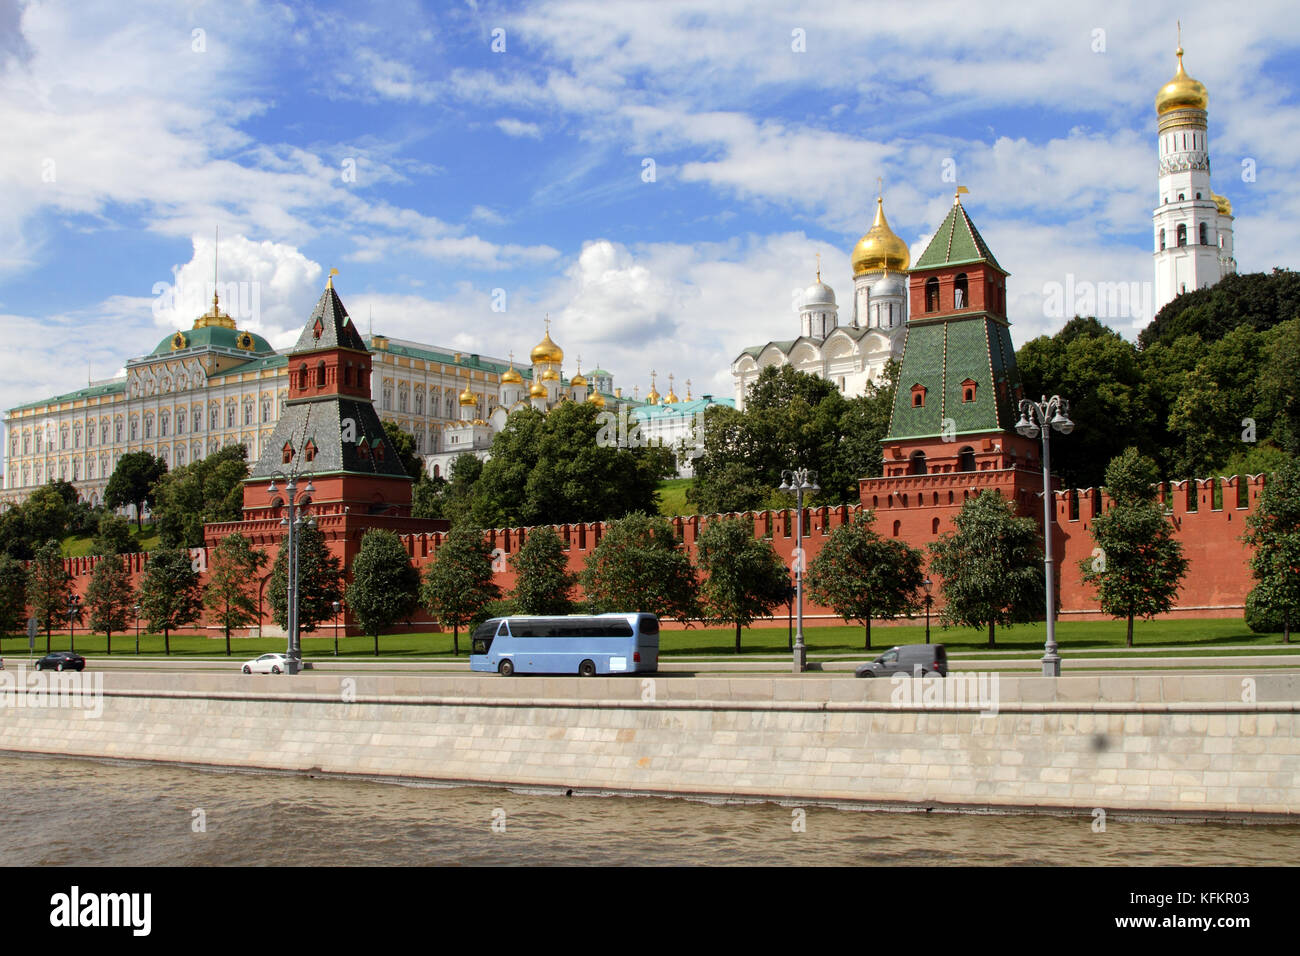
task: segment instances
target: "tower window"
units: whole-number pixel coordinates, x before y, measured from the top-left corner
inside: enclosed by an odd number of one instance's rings
[[[918,383],[913,386],[911,390],[912,406],[917,408],[924,407],[926,388]]]
[[[925,287],[925,309],[926,313],[935,312],[939,310],[939,283],[937,277],[932,277],[926,280]]]
[[[968,283],[966,274],[962,273],[956,276],[954,283],[954,309],[961,309],[965,308],[969,305],[968,294]]]
[[[917,450],[910,455],[910,464],[909,473],[913,475],[923,475],[927,473],[927,462],[925,452]]]
[[[1199,239],[1200,245],[1208,245],[1207,224],[1203,222],[1199,224]]]
[[[969,446],[965,446],[959,451],[958,460],[958,470],[962,472],[972,472],[976,470],[975,456],[973,448]]]
[[[1178,200],[1181,201],[1185,200],[1185,194],[1179,192],[1178,196]]]
[[[977,383],[971,379],[964,380],[961,385],[962,391],[962,399],[963,403],[967,403],[974,402],[976,398],[976,393]]]
[[[1202,193],[1197,191],[1196,195],[1196,199],[1198,200],[1202,199]]]
[[[1164,251],[1166,248],[1166,231],[1162,228],[1159,232],[1159,250]]]
[[[1184,247],[1187,245],[1187,229],[1186,224],[1179,224],[1177,227],[1176,238],[1177,236],[1177,246]]]

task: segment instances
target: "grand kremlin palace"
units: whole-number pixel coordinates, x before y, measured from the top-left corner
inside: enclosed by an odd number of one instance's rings
[[[238,328],[213,295],[213,307],[186,329],[168,335],[147,355],[126,361],[124,376],[93,383],[77,391],[19,406],[7,412],[4,479],[0,502],[17,502],[50,479],[71,481],[84,501],[99,504],[116,463],[125,452],[149,451],[175,469],[230,445],[243,444],[250,464],[259,458],[283,411],[289,387],[287,354],[276,352],[262,336]],[[673,446],[693,439],[697,413],[714,402],[712,396],[680,401],[671,391],[661,398],[652,383],[644,400],[624,397],[609,372],[598,369],[584,377],[580,371],[565,383],[561,371],[563,355],[548,331],[532,352],[533,366],[515,370],[511,361],[464,353],[372,334],[368,343],[373,354],[371,388],[379,414],[413,436],[430,475],[444,475],[454,456],[469,451],[485,459],[508,411],[524,403],[544,410],[576,396],[610,410],[625,405],[628,417],[641,419],[644,437]],[[681,455],[681,473],[690,473],[690,459]],[[525,401],[502,402],[528,395]]]

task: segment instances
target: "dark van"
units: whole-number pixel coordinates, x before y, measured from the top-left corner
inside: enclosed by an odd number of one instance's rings
[[[897,645],[886,651],[873,661],[860,665],[855,671],[855,676],[860,678],[887,676],[900,672],[909,675],[919,674],[923,676],[936,673],[943,677],[947,675],[947,661],[945,645],[940,644]]]

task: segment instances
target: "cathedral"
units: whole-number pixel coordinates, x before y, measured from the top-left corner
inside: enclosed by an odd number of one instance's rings
[[[732,362],[737,407],[743,408],[744,396],[764,367],[785,365],[830,380],[847,396],[861,395],[880,380],[888,361],[900,359],[908,314],[907,275],[911,257],[906,243],[891,230],[885,215],[882,196],[878,197],[874,223],[854,248],[851,261],[854,275],[852,315],[841,325],[836,297],[831,287],[822,281],[819,268],[815,282],[804,290],[800,306],[800,333],[797,338],[746,347]]]

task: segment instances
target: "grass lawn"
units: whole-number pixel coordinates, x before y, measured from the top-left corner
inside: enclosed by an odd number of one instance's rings
[[[659,485],[660,503],[659,509],[661,514],[666,517],[695,514],[696,510],[694,506],[687,502],[685,496],[687,491],[693,483],[694,478],[677,478],[665,480]]]
[[[91,555],[94,535],[73,535],[65,536],[61,542],[64,557],[83,557]],[[135,544],[135,551],[151,551],[157,548],[160,542],[160,537],[153,525],[146,524],[142,531],[137,531],[133,522],[130,531],[132,540]]]
[[[1239,619],[1195,619],[1140,622],[1135,626],[1135,652],[1180,656],[1213,652],[1224,646],[1240,645],[1263,651],[1300,651],[1300,645],[1282,646],[1280,635],[1256,635]],[[870,657],[895,644],[924,642],[924,626],[874,627],[872,652],[864,651],[861,626],[818,626],[805,628],[805,638],[812,656]],[[987,651],[984,631],[932,628],[931,641],[945,644],[954,657],[985,655],[1012,657],[1041,655],[1046,630],[1042,623],[998,630],[996,649]],[[661,633],[661,651],[664,656],[734,659],[734,630],[727,628],[694,628],[687,630],[666,630]],[[1124,622],[1102,621],[1058,622],[1057,637],[1062,653],[1124,649]],[[451,658],[451,634],[383,634],[379,639],[380,655],[387,659]],[[786,628],[759,628],[742,631],[742,656],[763,657],[786,655],[788,646]],[[225,639],[178,635],[171,638],[172,657],[224,657]],[[248,659],[262,653],[285,650],[284,638],[233,638],[231,658]],[[373,637],[340,637],[340,656],[358,659],[375,658]],[[319,636],[303,636],[304,654],[309,659],[333,658],[333,633],[325,629]],[[76,650],[94,657],[107,651],[104,635],[76,634]],[[17,659],[27,656],[26,637],[7,637],[0,641],[0,654]],[[135,631],[113,636],[113,656],[134,654]],[[162,635],[141,634],[141,655],[162,656]],[[67,632],[53,634],[51,646],[54,650],[70,649]],[[465,631],[460,632],[460,658],[465,659],[469,644]],[[44,634],[37,636],[36,650],[43,655],[46,642]],[[1160,651],[1171,647],[1192,648],[1186,652]]]

